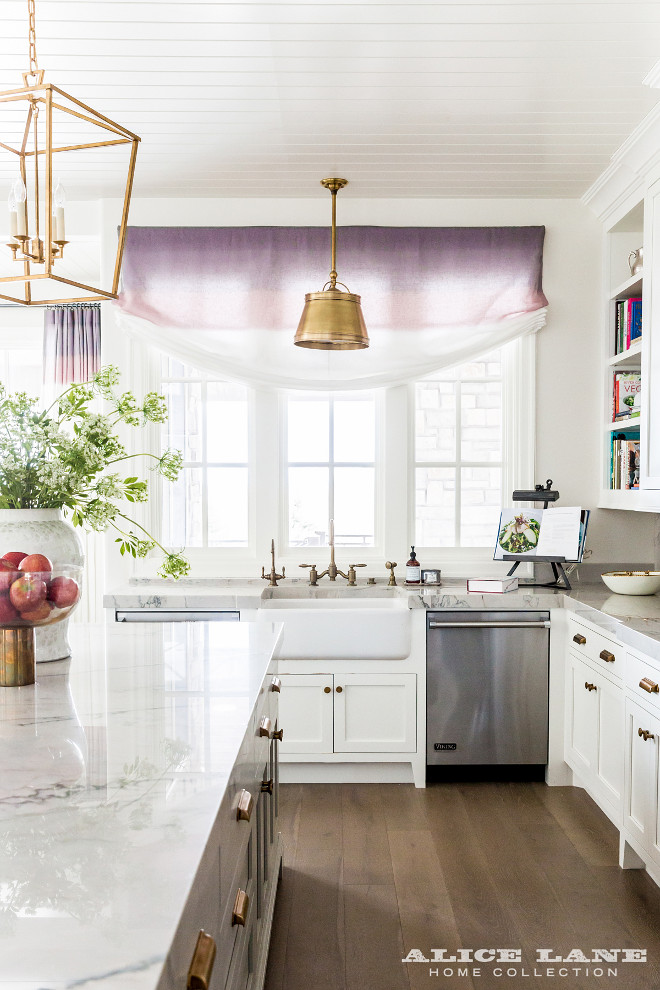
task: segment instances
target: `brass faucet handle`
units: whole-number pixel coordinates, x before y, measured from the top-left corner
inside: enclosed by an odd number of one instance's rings
[[[390,572],[388,587],[396,586],[396,580],[394,570],[397,566],[397,562],[386,561],[385,566]]]
[[[316,564],[300,564],[299,567],[302,568],[310,568],[310,586],[316,586],[318,576]]]
[[[348,586],[352,587],[356,585],[356,577],[355,568],[360,567],[366,567],[366,564],[350,564],[348,570]]]

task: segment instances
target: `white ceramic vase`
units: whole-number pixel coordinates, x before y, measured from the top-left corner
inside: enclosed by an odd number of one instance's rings
[[[0,556],[12,551],[22,551],[26,553],[43,553],[56,565],[70,564],[84,566],[84,555],[81,542],[72,525],[65,521],[59,508],[41,509],[0,509]],[[35,658],[37,663],[62,659],[70,655],[70,645],[68,641],[68,617],[57,623],[35,629]]]

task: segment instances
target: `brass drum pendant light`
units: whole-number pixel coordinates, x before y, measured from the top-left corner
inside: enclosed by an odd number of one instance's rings
[[[336,259],[336,198],[338,190],[347,185],[347,180],[342,178],[325,178],[320,183],[332,193],[332,227],[330,279],[324,286],[322,291],[306,293],[305,304],[295,337],[294,343],[298,346],[315,349],[337,350],[362,349],[369,347],[369,340],[361,309],[360,296],[347,291],[337,289],[337,282]]]

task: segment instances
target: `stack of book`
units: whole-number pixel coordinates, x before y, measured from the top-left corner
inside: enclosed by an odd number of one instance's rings
[[[612,416],[612,423],[621,420],[640,417],[641,385],[641,372],[616,372],[613,377]]]
[[[611,489],[616,490],[639,490],[640,439],[629,439],[623,434],[617,434],[612,438],[611,451]]]
[[[615,353],[619,354],[628,350],[633,342],[640,339],[642,335],[642,297],[616,300],[615,345]]]

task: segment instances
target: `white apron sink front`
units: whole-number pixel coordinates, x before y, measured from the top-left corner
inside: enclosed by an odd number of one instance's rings
[[[262,600],[259,615],[263,621],[284,623],[284,636],[280,654],[281,659],[322,660],[401,660],[408,657],[411,647],[411,617],[407,601],[401,598],[316,598],[306,599],[297,597]]]

